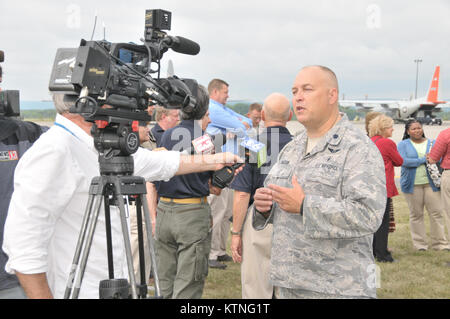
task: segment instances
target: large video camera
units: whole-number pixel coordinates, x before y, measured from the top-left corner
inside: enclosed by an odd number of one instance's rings
[[[19,95],[20,95],[18,90],[9,90],[1,91],[0,89],[0,116],[13,117],[20,117],[20,99]],[[0,63],[4,62],[4,51],[0,51]],[[1,64],[0,67],[0,83],[3,75]]]
[[[87,121],[94,122],[93,137],[101,142],[95,143],[99,152],[103,152],[113,144],[116,154],[126,156],[135,152],[139,146],[136,121],[145,122],[152,120],[147,111],[149,105],[156,104],[172,109],[181,109],[187,113],[192,112],[196,106],[197,82],[192,79],[180,79],[175,76],[160,79],[160,61],[164,53],[170,48],[179,53],[194,55],[198,54],[200,49],[198,44],[190,40],[180,37],[169,36],[162,30],[170,30],[171,24],[171,13],[163,10],[146,10],[143,46],[130,43],[110,43],[106,41],[90,41],[82,40],[79,47],[75,49],[58,49],[53,68],[49,88],[51,92],[60,92],[65,94],[65,99],[71,99],[74,105],[69,112],[81,114]],[[103,142],[114,135],[120,140],[106,146]],[[157,73],[157,78],[151,78],[153,73]],[[156,69],[152,69],[153,64],[157,65]],[[106,109],[103,105],[109,105]]]

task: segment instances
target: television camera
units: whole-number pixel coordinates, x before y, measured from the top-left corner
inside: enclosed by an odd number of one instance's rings
[[[64,93],[65,99],[75,103],[69,112],[81,114],[86,120],[94,123],[93,136],[97,140],[96,147],[100,153],[111,147],[111,143],[105,146],[103,141],[115,135],[115,155],[127,156],[135,152],[139,146],[136,122],[151,121],[147,111],[149,105],[156,104],[172,109],[182,109],[186,113],[194,111],[196,103],[197,82],[192,79],[181,79],[177,77],[160,78],[160,62],[164,53],[171,49],[182,54],[197,55],[201,49],[197,43],[182,37],[169,36],[164,30],[171,30],[171,13],[163,10],[146,10],[144,43],[140,45],[129,43],[112,43],[105,41],[91,41],[81,40],[79,48],[62,48],[57,50],[49,86],[50,91]],[[153,73],[157,73],[157,78],[151,78]],[[152,64],[156,64],[157,68],[152,70]]]
[[[141,177],[133,176],[134,166],[132,154],[138,150],[139,145],[138,126],[151,119],[147,111],[149,105],[157,104],[170,109],[181,109],[188,114],[196,108],[198,85],[194,79],[181,79],[175,76],[160,79],[160,62],[164,53],[171,49],[182,54],[197,55],[201,49],[198,44],[182,37],[169,36],[164,30],[171,30],[171,12],[159,10],[146,10],[144,36],[142,45],[130,43],[112,43],[105,41],[90,41],[82,40],[78,48],[62,48],[57,50],[50,80],[49,88],[51,92],[64,94],[64,99],[73,105],[70,109],[71,113],[80,114],[87,121],[93,123],[91,133],[94,139],[94,144],[99,153],[100,176],[94,177],[91,183],[87,205],[65,292],[65,298],[78,298],[92,240],[102,201],[104,201],[104,207],[107,241],[109,279],[101,281],[99,289],[100,298],[147,298],[147,282],[143,262],[143,221],[145,221],[147,240],[150,250],[155,286],[155,297],[159,297],[159,285],[154,252],[150,216],[145,195],[146,189],[145,180]],[[111,205],[117,207],[119,211],[127,260],[129,280],[114,278],[110,210]],[[139,285],[136,281],[126,220],[125,199],[136,203],[141,280]]]
[[[18,90],[0,90],[0,116],[11,117],[20,117],[20,95]],[[5,58],[4,51],[0,51],[0,63],[4,62]],[[1,64],[0,67],[0,84],[2,81],[3,73]]]

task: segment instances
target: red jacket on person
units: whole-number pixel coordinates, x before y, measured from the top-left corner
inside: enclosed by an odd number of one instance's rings
[[[440,165],[442,169],[450,169],[450,127],[440,132],[429,154],[432,159],[439,161],[442,157],[442,161]]]
[[[396,146],[395,142],[388,138],[384,138],[378,135],[372,137],[371,140],[375,143],[379,150],[383,158],[385,167],[386,179],[387,197],[390,198],[398,195],[398,191],[395,184],[394,177],[395,175],[394,170],[394,166],[397,167],[403,165],[403,159],[399,153]]]

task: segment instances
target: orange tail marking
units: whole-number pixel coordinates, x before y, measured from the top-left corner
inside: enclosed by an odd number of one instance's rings
[[[437,102],[438,96],[439,82],[440,66],[437,66],[436,68],[432,79],[430,88],[428,92],[427,101],[430,102]]]

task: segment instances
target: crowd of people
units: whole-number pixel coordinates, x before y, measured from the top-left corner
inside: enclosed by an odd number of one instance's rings
[[[443,130],[435,141],[425,137],[421,123],[413,119],[406,123],[403,140],[398,145],[391,139],[394,122],[388,115],[373,112],[366,115],[366,134],[354,126],[338,108],[339,85],[335,73],[327,67],[314,65],[302,68],[295,77],[292,88],[292,102],[282,93],[271,93],[262,104],[252,103],[245,117],[226,106],[230,85],[222,79],[212,79],[207,88],[199,85],[195,94],[197,103],[194,113],[155,107],[148,110],[156,122],[151,128],[144,122],[139,129],[141,148],[134,155],[135,175],[145,177],[152,234],[155,245],[155,264],[162,298],[201,298],[210,267],[226,272],[227,263],[233,261],[241,264],[242,297],[254,299],[269,298],[376,298],[376,285],[370,283],[374,262],[397,262],[388,246],[388,237],[395,229],[393,198],[399,194],[395,181],[395,167],[401,167],[400,187],[410,210],[410,228],[413,247],[419,251],[429,249],[424,220],[425,208],[430,216],[431,249],[450,251],[450,129]],[[94,147],[90,124],[82,116],[68,112],[71,104],[62,94],[53,94],[57,114],[54,125],[40,137],[41,130],[26,142],[8,176],[3,174],[6,195],[1,207],[2,245],[0,264],[0,298],[63,298],[91,179],[99,173],[98,152]],[[80,294],[80,298],[98,298],[98,282],[108,276],[104,217],[100,216],[98,221]],[[239,141],[247,136],[266,144],[267,159],[261,167],[248,163],[236,170],[234,179],[229,186],[222,189],[212,184],[213,172],[243,160],[237,154]],[[114,278],[128,277],[119,217],[112,215],[111,226],[113,236]],[[130,228],[135,276],[141,274],[135,208],[130,205]],[[205,135],[224,142],[201,154],[194,154],[193,142]],[[304,129],[294,136],[286,127],[294,113]],[[145,278],[153,278],[149,248],[145,246]],[[442,171],[440,184],[433,180],[429,166],[438,163]],[[2,149],[23,140],[19,136],[11,143],[2,137]],[[227,252],[227,243],[231,235],[230,257]]]

